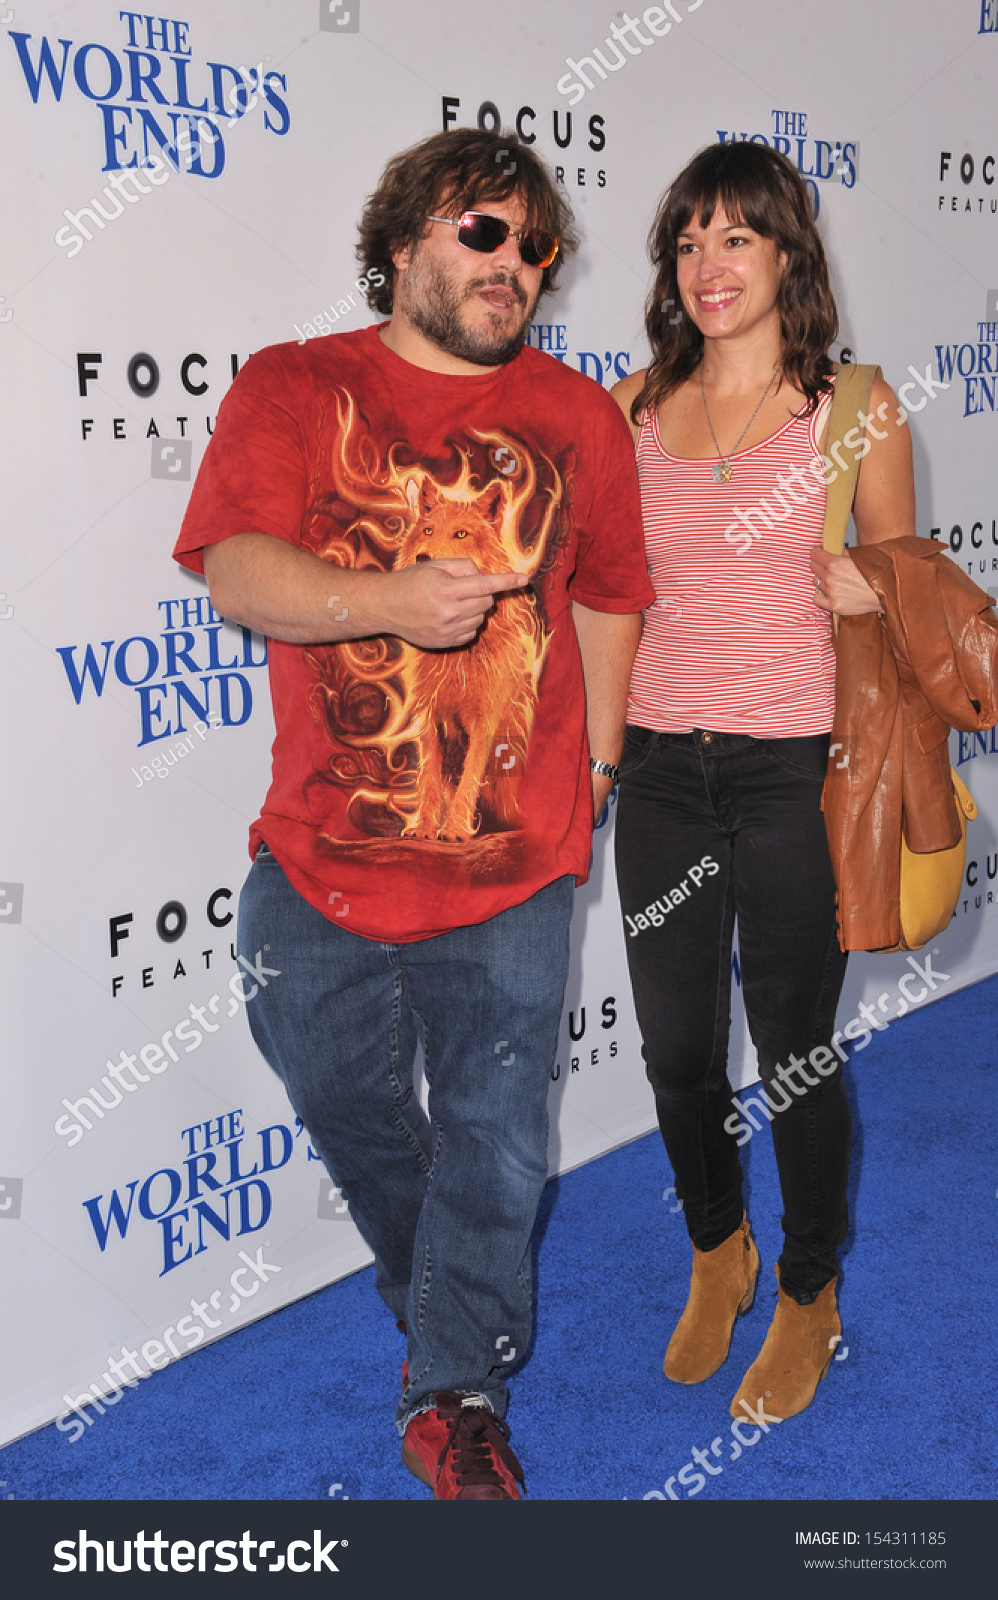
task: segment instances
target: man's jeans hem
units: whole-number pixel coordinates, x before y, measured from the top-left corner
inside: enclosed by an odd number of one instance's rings
[[[376,1258],[378,1289],[386,1289],[394,1320],[405,1321],[412,1382],[395,1415],[402,1425],[432,1390],[484,1392],[493,1412],[505,1413],[507,1369],[494,1370],[498,1349],[527,1350],[532,1334],[530,1239],[547,1172],[548,1099],[567,975],[575,880],[566,875],[484,922],[397,947],[373,942],[332,924],[294,889],[276,861],[255,860],[240,901],[239,949],[267,949],[271,965],[290,974],[259,993],[249,1011],[250,1030],[263,1055],[281,1078],[314,1146]],[[429,1112],[416,1091],[414,1060],[421,1042]]]
[[[396,1410],[395,1421],[399,1436],[403,1438],[410,1423],[417,1417],[436,1407],[436,1396],[432,1393],[423,1397],[413,1406],[407,1409],[403,1401]],[[504,1409],[499,1411],[486,1391],[477,1389],[460,1389],[452,1392],[462,1395],[477,1395],[484,1399],[493,1413],[500,1417],[504,1415]]]

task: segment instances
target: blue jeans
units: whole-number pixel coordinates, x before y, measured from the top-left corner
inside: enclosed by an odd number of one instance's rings
[[[292,888],[276,859],[262,846],[241,894],[237,948],[249,957],[266,948],[268,965],[282,972],[247,1007],[254,1040],[275,1070],[376,1260],[376,1284],[393,1315],[407,1326],[409,1380],[396,1414],[399,1430],[440,1391],[481,1392],[501,1417],[508,1402],[507,1377],[524,1356],[532,1329],[530,1236],[547,1172],[547,1100],[566,983],[574,878],[562,876],[526,901],[482,923],[416,942],[391,945],[360,937],[328,920]],[[430,1115],[425,1115],[412,1084],[417,1032],[423,1047]]]

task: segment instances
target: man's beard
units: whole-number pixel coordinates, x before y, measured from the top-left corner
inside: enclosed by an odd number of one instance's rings
[[[523,309],[530,304],[517,279],[500,273],[470,281],[458,289],[436,265],[416,252],[403,281],[396,286],[396,301],[414,327],[429,341],[456,358],[482,367],[495,367],[511,362],[526,342],[531,320],[526,315],[519,329],[511,335],[506,330],[507,318],[496,317],[496,328],[473,331],[465,327],[461,316],[463,305],[488,287],[504,288]]]

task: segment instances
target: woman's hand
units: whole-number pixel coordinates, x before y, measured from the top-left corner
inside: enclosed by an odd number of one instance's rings
[[[810,559],[815,578],[815,604],[824,611],[844,616],[851,616],[881,612],[881,604],[875,593],[847,554],[835,555],[820,549],[811,551]]]

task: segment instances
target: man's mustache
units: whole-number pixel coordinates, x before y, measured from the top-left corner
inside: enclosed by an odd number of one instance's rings
[[[506,289],[516,300],[523,309],[528,303],[527,296],[520,282],[515,278],[510,278],[500,274],[487,278],[471,280],[465,289],[465,297],[472,297],[483,289],[498,288]]]

